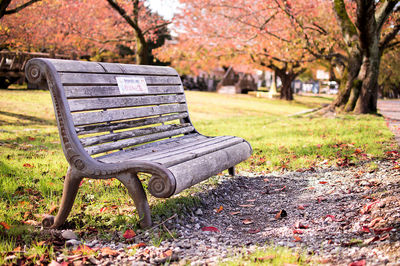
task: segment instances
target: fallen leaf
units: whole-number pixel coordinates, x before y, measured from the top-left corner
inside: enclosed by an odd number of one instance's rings
[[[33,220],[26,220],[28,221],[23,221],[23,223],[34,226],[37,226],[41,224],[40,222]]]
[[[294,229],[293,232],[293,234],[303,234],[303,231],[302,230]]]
[[[300,210],[305,210],[305,209],[304,205],[298,205],[297,209],[298,208]]]
[[[249,204],[246,204],[242,205],[238,205],[241,207],[255,207],[255,205]]]
[[[32,165],[28,163],[24,163],[26,164],[23,164],[23,167],[29,168],[33,168],[34,167],[33,163]]]
[[[380,238],[378,236],[374,236],[374,237],[367,239],[363,241],[364,242],[362,243],[367,245],[371,243],[379,240]]]
[[[389,234],[387,234],[383,236],[378,240],[382,241],[387,239],[388,237],[389,239]]]
[[[101,213],[105,212],[108,208],[109,207],[103,207],[98,211]]]
[[[365,214],[368,213],[375,204],[379,203],[378,199],[377,201],[375,201],[371,203],[367,204],[362,208],[360,212],[361,214]]]
[[[173,253],[174,252],[170,249],[167,250],[162,253],[164,258],[167,257],[171,257]]]
[[[54,206],[50,207],[49,212],[49,214],[51,214],[57,210],[58,206],[56,205],[52,205]]]
[[[228,214],[232,215],[235,215],[240,214],[240,211],[235,211],[237,212],[231,212]]]
[[[280,219],[286,217],[287,217],[287,212],[284,210],[280,210],[275,216],[276,219]]]
[[[9,230],[11,228],[8,224],[4,222],[0,222],[0,225],[4,227],[2,228],[6,228],[4,229]]]
[[[306,189],[310,190],[314,190],[316,188],[314,187],[309,187]]]
[[[222,212],[223,208],[222,204],[216,211],[216,213],[218,213]]]
[[[267,178],[264,178],[263,180],[264,182],[268,182],[271,181]]]
[[[376,229],[372,229],[375,234],[378,235],[379,235],[385,232],[390,232],[393,228],[394,227],[389,227],[387,228],[382,228]]]
[[[334,215],[326,215],[325,219],[326,218],[329,218],[333,221],[337,221],[337,220]]]
[[[302,224],[300,221],[297,221],[294,226],[295,228],[300,229],[307,229],[310,227],[307,225]]]
[[[253,224],[254,223],[253,220],[249,219],[246,219],[242,221],[244,223],[242,224],[248,225],[249,224]]]
[[[366,260],[360,260],[358,261],[352,262],[347,266],[365,266],[366,264]]]
[[[356,148],[354,152],[355,154],[359,154],[363,152],[362,151],[360,148]]]
[[[21,252],[21,246],[16,247],[13,251],[14,252],[16,253]]]
[[[255,199],[249,199],[245,201],[249,202],[255,202],[257,200]]]
[[[146,247],[146,244],[143,242],[141,242],[137,244],[132,247],[132,248],[136,249],[142,247]]]
[[[330,190],[325,193],[329,195],[331,194],[336,190],[334,188]]]
[[[279,189],[275,189],[275,191],[284,191],[286,188],[286,186],[283,186],[283,187]]]
[[[76,249],[71,252],[74,254],[76,254],[91,253],[95,251],[89,247],[85,245],[79,245]]]
[[[260,229],[252,229],[248,230],[248,233],[252,234],[256,234],[256,233],[260,232]]]
[[[101,253],[103,253],[103,255],[116,256],[120,254],[118,251],[114,250],[109,247],[104,247],[100,249]]]
[[[321,202],[326,200],[326,198],[322,197],[317,197],[317,202],[320,203],[321,203]]]
[[[362,227],[361,231],[366,233],[370,233],[371,232],[369,227],[367,226],[362,226]]]
[[[129,229],[127,229],[123,235],[124,238],[129,239],[130,239],[136,236],[136,234],[133,230]]]
[[[37,242],[36,245],[38,246],[42,246],[47,242],[45,241],[39,241],[41,242]]]
[[[301,242],[301,238],[299,236],[295,235],[294,236],[295,242]]]
[[[33,141],[37,138],[31,137],[29,136],[28,139],[29,141]]]
[[[208,227],[204,227],[200,229],[203,231],[218,232],[220,232],[218,228],[210,226]]]

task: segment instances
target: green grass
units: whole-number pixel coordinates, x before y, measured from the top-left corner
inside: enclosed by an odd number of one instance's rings
[[[347,162],[355,162],[382,157],[393,143],[393,137],[381,117],[369,115],[361,116],[344,115],[337,118],[307,117],[287,116],[318,106],[322,103],[328,103],[330,99],[318,97],[297,97],[291,104],[284,101],[258,98],[245,95],[222,95],[200,92],[186,92],[192,121],[199,131],[207,135],[230,135],[241,136],[250,142],[254,150],[253,157],[238,166],[239,171],[263,172],[286,169],[310,168],[321,163],[333,164]],[[41,252],[39,247],[34,247],[35,243],[48,239],[34,226],[42,220],[42,215],[56,210],[62,193],[63,179],[68,166],[61,149],[50,94],[44,91],[0,90],[0,221],[10,225],[12,229],[5,229],[0,224],[0,258],[17,247],[26,245]],[[122,231],[128,228],[138,229],[138,222],[133,203],[125,189],[117,180],[85,180],[81,187],[66,226],[75,230],[85,238],[94,234],[88,227],[96,228],[98,236],[110,239],[110,232],[114,230]],[[190,189],[171,199],[164,200],[149,198],[153,217],[156,223],[169,217],[176,212],[182,212],[199,204],[198,198],[192,195],[197,189]],[[216,185],[212,177],[209,184]]]

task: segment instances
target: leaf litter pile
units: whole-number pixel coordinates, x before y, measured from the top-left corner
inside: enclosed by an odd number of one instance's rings
[[[235,178],[222,175],[218,177],[218,185],[213,188],[206,184],[202,184],[204,191],[196,195],[201,198],[201,204],[181,215],[174,215],[149,231],[129,230],[115,233],[113,239],[107,241],[95,238],[78,237],[72,230],[44,230],[52,237],[46,242],[37,245],[53,245],[55,254],[51,258],[37,255],[36,262],[54,265],[91,264],[131,264],[137,262],[160,264],[167,262],[182,264],[192,262],[199,264],[214,264],[241,254],[249,254],[267,245],[288,247],[297,252],[308,254],[312,264],[351,265],[379,265],[400,262],[400,182],[399,153],[395,151],[387,152],[388,159],[374,163],[374,167],[367,163],[352,167],[344,166],[313,168],[282,173],[260,174],[243,173]],[[166,232],[170,237],[164,238],[156,243],[154,236]],[[11,257],[24,251],[20,248],[6,255]],[[9,225],[0,222],[1,230],[10,230]],[[65,253],[65,246],[70,251]]]

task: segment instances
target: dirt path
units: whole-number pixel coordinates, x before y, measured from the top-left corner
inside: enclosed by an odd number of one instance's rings
[[[378,109],[380,113],[384,116],[386,121],[389,128],[395,135],[396,140],[399,144],[400,146],[400,100],[382,100],[378,101]]]

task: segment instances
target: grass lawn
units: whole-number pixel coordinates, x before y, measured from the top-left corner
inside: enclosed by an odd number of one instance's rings
[[[252,158],[238,166],[238,171],[263,172],[314,167],[323,164],[332,164],[345,165],[384,156],[384,152],[393,145],[393,134],[387,129],[383,118],[371,115],[357,116],[345,115],[334,118],[287,116],[318,106],[322,103],[328,103],[330,99],[318,97],[297,97],[291,104],[284,101],[257,98],[245,95],[222,95],[200,92],[186,92],[192,121],[199,131],[207,135],[233,135],[243,137],[252,144],[254,151]],[[19,246],[27,245],[27,249],[36,254],[42,252],[52,253],[51,246],[39,246],[40,241],[48,240],[48,236],[41,235],[35,225],[39,225],[43,214],[50,213],[55,214],[62,193],[63,177],[67,169],[67,164],[61,148],[49,92],[39,91],[0,90],[0,258]],[[96,228],[99,236],[106,239],[111,237],[112,231],[122,231],[128,228],[136,229],[138,225],[133,203],[122,185],[117,180],[85,180],[81,187],[66,226],[84,235],[90,233],[89,227]],[[175,198],[164,200],[151,198],[150,202],[155,221],[163,219],[194,205],[198,204],[198,200],[193,194],[195,187]]]

